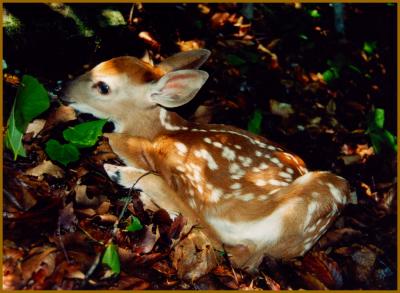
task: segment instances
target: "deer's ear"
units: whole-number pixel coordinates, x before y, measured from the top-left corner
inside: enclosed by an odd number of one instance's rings
[[[166,74],[150,88],[150,99],[154,102],[165,107],[169,107],[171,108],[183,105],[190,101],[200,89],[208,78],[208,73],[200,70],[178,70]]]
[[[200,67],[209,57],[211,53],[209,50],[203,49],[197,49],[199,50],[194,50],[183,52],[178,53],[166,59],[156,66],[165,72],[183,69],[196,69]]]

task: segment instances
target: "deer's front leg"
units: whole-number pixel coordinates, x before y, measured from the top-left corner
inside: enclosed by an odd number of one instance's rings
[[[194,226],[198,226],[208,237],[216,249],[221,249],[220,243],[217,239],[213,230],[203,221],[202,217],[185,202],[181,198],[173,189],[169,187],[165,181],[159,176],[152,173],[148,173],[144,170],[126,166],[118,166],[109,164],[105,164],[104,167],[110,178],[115,182],[126,188],[131,188],[135,183],[135,188],[142,190],[141,199],[146,209],[155,210],[161,208],[165,209],[171,216],[175,216],[181,214],[188,220],[187,230]]]

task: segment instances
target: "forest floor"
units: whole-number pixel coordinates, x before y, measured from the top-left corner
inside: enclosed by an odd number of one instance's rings
[[[395,5],[345,5],[344,34],[337,25],[340,15],[334,6],[313,4],[303,5],[219,4],[71,5],[74,16],[62,5],[26,4],[22,5],[6,4],[8,18],[16,17],[23,24],[22,29],[5,27],[4,56],[7,67],[4,71],[4,133],[18,85],[23,73],[33,75],[43,83],[52,98],[51,107],[39,117],[44,124],[39,133],[27,132],[22,139],[28,156],[14,160],[11,150],[3,150],[3,289],[12,289],[302,289],[396,289],[397,283],[397,147],[388,137],[397,133]],[[210,74],[210,79],[192,103],[179,109],[179,113],[189,119],[200,105],[207,105],[203,120],[227,124],[254,131],[280,144],[302,157],[311,170],[328,170],[346,178],[350,184],[353,199],[330,229],[305,256],[284,262],[265,258],[256,276],[232,268],[227,257],[221,256],[219,265],[206,275],[192,282],[178,278],[179,265],[173,262],[171,254],[181,236],[183,218],[179,217],[172,221],[164,210],[153,212],[144,209],[136,191],[127,191],[111,181],[103,169],[104,162],[119,162],[103,137],[94,147],[84,150],[80,160],[65,166],[50,161],[44,147],[49,138],[60,138],[63,130],[88,119],[87,115],[76,116],[58,100],[59,85],[103,60],[124,54],[140,56],[145,52],[156,62],[177,52],[206,47],[213,54],[202,68]],[[110,268],[102,263],[105,248],[112,240],[118,252],[121,270],[120,274],[110,274]],[[143,226],[139,231],[128,232],[124,228],[133,215]],[[110,24],[110,11],[122,16],[119,27]],[[103,25],[99,14],[109,21]],[[119,218],[126,204],[126,212]]]

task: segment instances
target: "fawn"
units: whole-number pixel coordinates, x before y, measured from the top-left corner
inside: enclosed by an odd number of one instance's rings
[[[143,174],[149,171],[157,173],[142,177],[137,184],[150,201],[172,213],[181,213],[195,223],[200,224],[217,247],[225,246],[233,265],[250,271],[256,269],[265,255],[282,259],[286,259],[302,255],[310,249],[333,222],[349,198],[349,188],[346,180],[329,172],[308,172],[303,161],[297,156],[263,137],[227,125],[200,124],[187,121],[167,108],[173,108],[188,103],[196,94],[208,78],[208,74],[198,69],[210,55],[209,51],[202,49],[177,54],[154,66],[133,57],[118,57],[102,63],[70,83],[65,92],[65,99],[78,111],[91,113],[100,118],[107,118],[115,124],[115,133],[105,134],[113,150],[127,166],[103,165],[112,180],[128,188]]]

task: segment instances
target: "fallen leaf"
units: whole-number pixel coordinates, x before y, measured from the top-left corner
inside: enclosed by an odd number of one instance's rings
[[[310,273],[323,283],[327,287],[331,289],[340,289],[343,285],[343,277],[340,269],[338,264],[332,259],[327,256],[324,251],[315,252],[309,253],[304,257],[301,266],[303,270]]]
[[[61,106],[56,109],[56,110],[52,112],[47,120],[44,128],[46,129],[53,128],[59,123],[63,123],[77,119],[75,110],[71,107],[69,106],[61,105]]]
[[[272,99],[268,102],[270,102],[270,109],[272,114],[280,116],[284,118],[287,118],[294,113],[294,111],[291,105],[286,103],[279,102],[273,99]]]
[[[48,160],[44,160],[44,161],[35,167],[27,170],[25,173],[28,175],[38,177],[38,180],[43,180],[43,174],[47,174],[52,176],[56,178],[63,178],[64,176],[64,171],[59,167]]]
[[[74,189],[75,191],[75,199],[78,205],[89,206],[97,206],[99,202],[98,198],[97,197],[89,198],[87,195],[87,185],[81,185],[77,184]]]
[[[60,215],[58,221],[59,227],[69,232],[74,232],[76,228],[76,225],[78,221],[74,212],[73,203],[71,202],[63,208],[60,212]]]
[[[29,257],[29,258],[22,262],[21,266],[22,270],[23,280],[27,281],[31,278],[34,272],[38,271],[41,267],[42,262],[50,261],[47,257],[52,253],[56,251],[56,248],[52,247],[42,247],[44,248],[39,248],[40,252]]]
[[[33,137],[36,137],[44,127],[46,123],[46,120],[42,119],[36,119],[29,123],[25,132],[26,134],[33,133]]]

